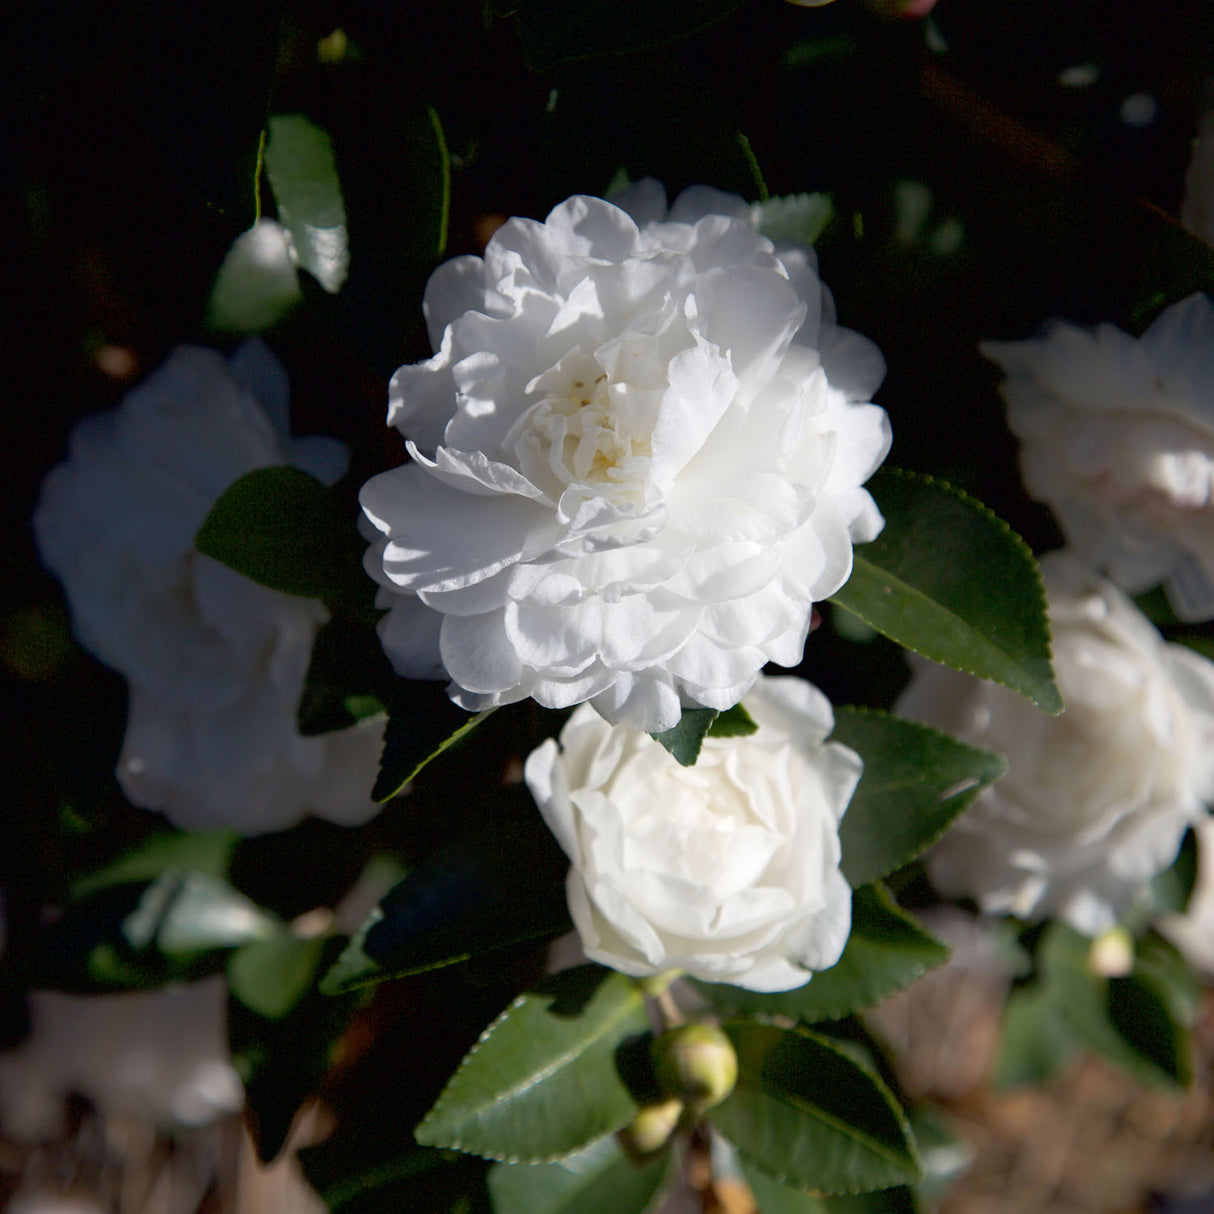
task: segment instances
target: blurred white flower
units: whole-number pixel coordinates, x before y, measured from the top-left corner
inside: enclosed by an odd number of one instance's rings
[[[914,658],[914,678],[897,706],[900,713],[1008,757],[1009,773],[984,791],[928,856],[932,880],[948,895],[972,895],[986,911],[1035,918],[1056,916],[1090,936],[1110,929],[1147,880],[1173,862],[1187,826],[1205,817],[1204,803],[1214,796],[1214,665],[1185,647],[1167,643],[1128,598],[1064,551],[1043,557],[1056,675],[1067,709],[1051,718],[1008,689]]]
[[[574,196],[541,223],[514,218],[497,231],[482,258],[460,257],[439,267],[427,285],[426,310],[434,357],[396,371],[388,421],[408,437],[412,462],[368,481],[361,504],[384,538],[369,553],[368,568],[387,590],[381,637],[398,672],[413,677],[449,676],[455,701],[473,711],[532,697],[551,708],[591,701],[608,720],[655,732],[675,725],[685,703],[725,709],[739,700],[767,661],[799,663],[815,602],[837,590],[850,573],[853,543],[875,538],[883,522],[863,484],[884,457],[890,441],[885,413],[865,402],[883,375],[883,361],[870,342],[835,325],[833,307],[808,246],[774,243],[754,231],[751,207],[740,198],[700,187],[684,192],[668,214],[662,187],[649,180],[628,188],[616,202]]]
[[[78,640],[130,683],[129,717],[117,775],[128,798],[141,807],[163,811],[178,827],[201,830],[227,825],[248,835],[291,826],[307,812],[352,825],[377,812],[370,797],[382,734],[382,720],[307,739],[296,732],[296,712],[316,632],[328,617],[322,603],[265,589],[194,550],[194,536],[217,498],[235,479],[256,468],[291,463],[332,484],[345,471],[345,446],[328,438],[289,438],[285,372],[264,344],[249,342],[229,362],[213,350],[182,346],[114,411],[85,418],[72,432],[69,459],[47,475],[33,523],[42,558],[64,585]]]
[[[1188,621],[1214,618],[1214,304],[1200,292],[1165,310],[1138,340],[1107,323],[1091,331],[1056,320],[1040,336],[1021,342],[985,342],[981,350],[1008,374],[1001,389],[1008,406],[1008,423],[1021,442],[1021,462],[1027,490],[1054,510],[1071,548],[1132,594],[1163,582],[1177,616]]]
[[[841,872],[838,827],[863,769],[859,757],[844,745],[825,741],[833,728],[833,712],[823,694],[796,678],[760,679],[743,702],[760,728],[751,737],[707,738],[696,766],[684,767],[646,733],[608,724],[587,705],[577,709],[556,740],[549,739],[527,758],[524,777],[545,819],[572,862],[567,888],[570,911],[587,957],[631,975],[651,975],[678,968],[696,977],[762,991],[798,987],[837,961],[850,932],[851,891]]]
[[[230,1060],[226,1028],[226,984],[217,976],[199,983],[154,991],[92,996],[37,992],[30,995],[31,1029],[29,1037],[15,1050],[0,1054],[0,1119],[7,1133],[26,1140],[54,1137],[62,1128],[63,1100],[72,1093],[84,1096],[106,1115],[134,1115],[165,1128],[193,1128],[239,1110],[244,1104],[244,1090]]]

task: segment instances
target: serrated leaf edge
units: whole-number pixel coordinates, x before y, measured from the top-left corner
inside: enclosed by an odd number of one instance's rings
[[[1048,599],[1038,563],[1031,549],[1015,530],[981,501],[942,478],[895,467],[882,467],[881,472],[900,479],[940,488],[994,523],[1020,553],[1028,559],[1037,596],[1037,604],[1046,618],[1045,641],[1045,658],[1051,674],[1048,686],[1053,689],[1055,696],[1047,705],[1038,697],[1019,687],[989,678],[970,668],[941,657],[920,645],[910,645],[901,641],[895,642],[931,660],[975,677],[997,682],[1024,696],[1050,715],[1057,715],[1063,711],[1064,705],[1053,672],[1052,633],[1048,623]],[[848,603],[838,603],[884,636],[881,627],[863,611]],[[853,553],[853,563],[863,561],[866,566],[880,572],[879,567],[863,558],[862,544]],[[973,632],[973,627],[934,600],[928,600],[936,604],[951,617]],[[981,633],[976,633],[985,641],[1004,653],[994,640]],[[921,599],[927,599],[926,595],[912,587],[906,588]],[[836,595],[830,595],[827,601],[836,602]]]

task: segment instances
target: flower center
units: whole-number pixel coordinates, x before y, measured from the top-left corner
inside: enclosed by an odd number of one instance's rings
[[[611,383],[607,374],[593,364],[590,369],[580,369],[559,385],[536,384],[537,389],[549,388],[513,425],[504,443],[515,452],[520,470],[534,482],[558,494],[570,485],[594,486],[598,492],[608,491],[609,496],[642,486],[651,454],[651,426],[637,423],[636,410],[629,407],[629,386]]]

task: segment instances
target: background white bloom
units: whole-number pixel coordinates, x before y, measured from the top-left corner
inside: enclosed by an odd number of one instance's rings
[[[1057,915],[1089,935],[1108,929],[1146,881],[1173,861],[1186,828],[1206,816],[1203,803],[1214,797],[1214,665],[1185,647],[1166,643],[1127,597],[1064,551],[1041,560],[1049,596],[1055,672],[1067,709],[1051,718],[1009,690],[916,658],[914,679],[897,706],[899,712],[1008,757],[1009,773],[981,794],[928,856],[929,875],[945,893],[974,896],[984,910],[1036,918]]]
[[[1201,293],[1167,308],[1138,340],[1107,324],[1090,331],[1055,320],[1041,336],[1022,342],[985,342],[982,351],[1008,373],[1001,390],[1007,403],[1009,426],[1021,441],[1021,465],[1028,492],[1051,506],[1072,548],[1132,594],[1164,582],[1174,610],[1184,620],[1214,618],[1214,305]]]
[[[0,1055],[0,1119],[8,1133],[27,1139],[49,1138],[60,1132],[65,1098],[74,1093],[87,1097],[106,1115],[134,1115],[169,1129],[201,1126],[242,1108],[245,1091],[229,1057],[226,1026],[227,988],[220,976],[198,983],[155,991],[89,996],[34,991],[30,997],[31,1032],[18,1049]]]
[[[117,776],[133,804],[163,812],[186,830],[228,825],[248,834],[288,827],[309,811],[342,823],[363,822],[377,810],[370,798],[383,724],[376,720],[342,732],[305,738],[296,731],[295,714],[317,629],[328,619],[322,603],[265,589],[194,550],[194,536],[215,501],[232,482],[253,469],[290,462],[331,484],[344,472],[347,456],[341,443],[322,437],[293,440],[289,437],[286,375],[265,345],[251,341],[229,362],[213,350],[182,346],[116,410],[84,419],[72,432],[69,459],[47,475],[33,522],[41,556],[65,587],[78,640],[130,683],[129,718]]]
[[[834,592],[850,573],[853,543],[873,539],[883,522],[863,484],[885,455],[890,440],[885,413],[866,401],[884,372],[872,343],[837,327],[811,248],[773,243],[755,231],[747,203],[702,187],[684,193],[668,216],[662,188],[650,180],[630,188],[622,207],[588,196],[569,198],[540,223],[516,218],[497,231],[482,258],[460,257],[439,267],[427,285],[426,313],[435,356],[396,371],[388,420],[410,439],[411,463],[371,479],[361,492],[364,511],[385,537],[367,559],[392,609],[380,633],[397,672],[418,678],[448,673],[457,703],[478,710],[527,698],[558,708],[590,700],[608,720],[656,731],[675,725],[686,702],[724,709],[739,700],[768,660],[791,666],[800,661],[814,602]]]
[[[834,727],[830,704],[818,690],[798,678],[760,679],[744,702],[760,729],[748,738],[707,738],[696,766],[684,767],[646,733],[608,724],[587,705],[576,710],[556,741],[550,738],[527,758],[524,777],[545,819],[572,862],[567,889],[571,914],[588,957],[633,976],[679,969],[696,977],[764,991],[798,987],[837,961],[850,932],[851,892],[841,872],[838,827],[863,769],[859,756],[841,744],[825,741]]]

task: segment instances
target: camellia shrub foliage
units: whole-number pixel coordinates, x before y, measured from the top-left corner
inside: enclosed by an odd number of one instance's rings
[[[1208,148],[1195,156],[1214,21],[1192,5],[866,0],[478,0],[365,6],[223,3],[28,6],[7,31],[5,84],[19,153],[5,189],[15,261],[5,285],[31,339],[5,341],[10,563],[1,620],[10,762],[1,891],[6,1047],[36,1043],[46,991],[85,996],[223,983],[228,1048],[259,1157],[291,1152],[331,1210],[641,1214],[704,1168],[745,1181],[763,1213],[926,1210],[941,1126],[907,1099],[863,1013],[949,959],[931,924],[941,906],[978,920],[1005,952],[1011,982],[994,1081],[1037,1083],[1089,1048],[1146,1082],[1184,1088],[1201,985],[1200,844],[1214,791],[1214,321]],[[319,1101],[333,1114],[321,1140],[291,1137],[297,1113]]]

